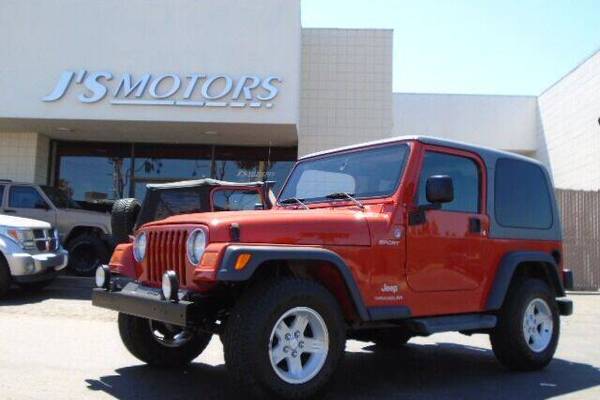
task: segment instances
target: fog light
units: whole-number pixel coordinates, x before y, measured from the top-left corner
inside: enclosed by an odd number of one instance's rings
[[[96,269],[95,278],[95,282],[97,287],[100,288],[109,289],[111,275],[110,268],[106,265],[101,265]]]
[[[167,271],[163,274],[162,281],[162,292],[165,298],[170,301],[177,302],[178,298],[179,284],[176,273],[173,270]]]

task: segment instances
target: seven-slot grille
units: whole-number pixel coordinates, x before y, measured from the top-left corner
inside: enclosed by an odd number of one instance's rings
[[[145,262],[147,281],[160,285],[165,271],[172,270],[176,272],[181,286],[186,286],[187,282],[186,269],[187,261],[186,248],[186,244],[189,233],[187,229],[162,229],[147,231],[147,245]]]
[[[50,230],[42,229],[34,229],[33,232],[35,245],[38,251],[54,251],[58,249],[59,244],[56,237],[54,229],[48,229]]]

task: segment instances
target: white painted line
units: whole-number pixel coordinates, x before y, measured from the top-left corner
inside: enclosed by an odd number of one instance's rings
[[[125,100],[113,99],[115,100],[111,100],[111,104],[120,105],[174,105],[176,101],[172,100]]]
[[[262,104],[259,102],[252,102],[251,104],[250,102],[250,107],[256,108],[260,108]]]
[[[273,103],[266,103],[265,107],[269,109],[273,107]]]
[[[180,106],[193,106],[200,107],[205,106],[205,102],[201,101],[185,100],[180,100],[176,101],[175,105]]]
[[[246,106],[246,103],[242,102],[231,102],[230,105],[231,107],[236,108],[242,108]]]
[[[206,106],[211,107],[226,107],[227,105],[227,103],[225,102],[206,102]]]

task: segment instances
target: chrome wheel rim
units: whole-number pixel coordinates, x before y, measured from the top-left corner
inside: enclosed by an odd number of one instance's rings
[[[305,307],[296,307],[285,312],[276,322],[271,333],[269,343],[269,356],[272,368],[279,377],[284,381],[291,384],[301,384],[309,381],[319,373],[325,363],[329,348],[329,336],[327,327],[323,319],[315,310]]]
[[[192,338],[193,334],[184,328],[173,325],[155,321],[149,320],[150,329],[153,339],[163,346],[170,347],[179,347],[186,343]]]
[[[538,353],[543,351],[547,348],[551,341],[553,332],[553,316],[550,308],[548,304],[544,299],[536,298],[530,302],[525,311],[523,319],[523,334],[528,347],[533,351]]]

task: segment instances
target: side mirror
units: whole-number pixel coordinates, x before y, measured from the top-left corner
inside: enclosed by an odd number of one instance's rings
[[[429,203],[434,204],[439,204],[452,202],[454,200],[454,196],[453,183],[452,178],[446,175],[433,175],[427,179],[426,184],[426,198]]]

